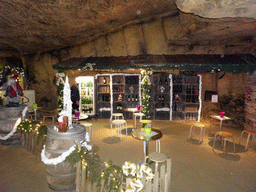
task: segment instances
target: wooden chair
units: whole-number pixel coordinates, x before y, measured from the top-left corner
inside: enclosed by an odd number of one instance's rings
[[[52,122],[54,125],[55,121],[55,117],[57,121],[57,118],[58,114],[57,110],[58,109],[50,110],[43,109],[39,111],[42,113],[43,117],[43,125],[45,122],[45,118],[52,118]]]

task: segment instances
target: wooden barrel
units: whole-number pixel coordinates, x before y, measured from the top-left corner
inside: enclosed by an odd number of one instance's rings
[[[15,125],[17,120],[22,117],[22,112],[26,106],[27,105],[21,105],[18,107],[1,107],[0,110],[0,134],[4,136],[11,132],[13,129],[14,125]],[[1,140],[1,143],[4,145],[20,145],[21,143],[21,133],[18,131],[16,131],[9,139],[5,140]]]
[[[80,142],[85,140],[85,136],[86,130],[84,126],[79,124],[75,124],[73,128],[68,130],[67,132],[56,132],[53,128],[53,126],[48,127],[45,150],[45,156],[49,159],[56,158],[66,151],[72,146],[76,143]],[[75,178],[76,180],[76,167],[71,167],[69,163],[64,161],[64,162],[60,163],[56,165],[46,164],[46,171],[47,181],[50,189],[58,191],[70,191],[76,188]]]

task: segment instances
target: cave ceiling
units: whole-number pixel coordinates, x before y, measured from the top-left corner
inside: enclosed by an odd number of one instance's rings
[[[235,46],[243,46],[241,52],[255,54],[256,50],[255,46],[256,36],[256,0],[250,0],[239,1],[235,0],[174,0],[0,0],[0,57],[19,56],[29,54],[42,53],[48,51],[58,50],[72,46],[86,43],[107,34],[126,26],[150,21],[166,17],[179,17],[179,21],[183,29],[187,31],[187,36],[173,41],[173,44],[182,42],[185,44],[217,45],[230,47]],[[196,25],[191,25],[191,22],[196,23]]]

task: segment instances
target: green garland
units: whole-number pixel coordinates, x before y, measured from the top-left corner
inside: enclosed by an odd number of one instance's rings
[[[23,76],[25,76],[25,72],[23,68],[17,67],[12,67],[8,65],[5,65],[3,69],[0,73],[0,81],[2,81],[2,79],[6,76],[9,71],[9,70],[13,70],[17,73]]]
[[[41,123],[43,122],[39,123],[38,121],[31,121],[27,119],[23,120],[21,122],[17,127],[17,130],[19,130],[23,133],[36,132],[38,136],[37,138],[37,142],[42,141],[40,140],[45,140],[46,138],[47,132],[47,128],[46,126]]]
[[[150,117],[150,113],[149,115],[150,109],[150,104],[149,106],[150,98],[150,93],[151,87],[150,76],[153,74],[152,71],[141,70],[142,78],[141,86],[142,94],[142,99],[141,97],[142,103],[142,111],[144,114],[143,119],[149,119]]]
[[[65,161],[70,163],[71,166],[75,166],[78,162],[82,161],[82,166],[85,165],[87,170],[90,171],[89,180],[97,184],[97,187],[99,187],[103,184],[104,188],[109,190],[110,191],[118,191],[122,183],[122,177],[120,177],[120,173],[121,174],[123,175],[122,170],[119,166],[113,165],[113,163],[110,159],[109,161],[104,163],[100,160],[98,155],[97,154],[98,148],[94,146],[91,151],[88,151],[85,147],[81,147],[80,151],[78,146],[76,146],[76,150],[74,151],[67,157]],[[109,178],[111,178],[110,180],[109,182]]]
[[[140,69],[149,70],[159,71],[164,70],[169,70],[190,71],[198,71],[205,70],[210,71],[217,70],[236,73],[245,72],[249,72],[250,74],[256,71],[256,65],[254,64],[186,64],[188,63],[180,64],[171,64],[167,63],[159,64],[158,63],[154,64],[146,64],[142,65],[129,65],[123,66],[101,65],[95,65],[93,66],[93,70],[108,70],[121,71],[131,69],[133,69],[142,70]],[[61,73],[62,72],[66,70],[82,70],[84,66],[58,66],[57,64],[52,66],[54,69],[58,69]]]

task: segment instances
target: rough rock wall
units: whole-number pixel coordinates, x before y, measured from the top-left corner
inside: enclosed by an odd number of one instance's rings
[[[156,20],[150,22],[131,25],[120,30],[101,37],[87,44],[75,46],[50,53],[46,53],[38,55],[24,61],[31,65],[32,69],[36,75],[36,83],[32,82],[31,83],[30,89],[36,89],[37,99],[43,96],[48,96],[51,98],[55,98],[56,92],[56,86],[52,83],[56,72],[51,66],[61,61],[74,57],[107,56],[116,56],[137,55],[146,53],[149,54],[216,54],[237,53],[241,53],[241,47],[245,46],[245,45],[234,47],[221,46],[213,44],[209,45],[207,41],[199,43],[197,43],[190,40],[193,39],[193,33],[204,29],[207,24],[197,22],[196,18],[191,17],[186,14],[180,14],[179,16],[173,17],[167,17]],[[235,75],[226,74],[218,83],[218,90],[221,95],[227,93],[232,93],[243,89],[244,83],[243,84],[244,78],[234,78]],[[206,75],[203,80],[203,82],[208,82],[208,76],[212,79],[212,75]],[[207,85],[207,89],[211,89],[211,82],[204,85]],[[237,86],[239,87],[233,87],[233,85]]]
[[[29,66],[29,82],[27,82],[29,86],[29,89],[31,89],[35,90],[36,96],[36,102],[40,105],[48,108],[49,109],[53,109],[57,107],[57,99],[56,92],[57,88],[55,84],[55,75],[57,71],[52,69],[52,64],[54,64],[58,62],[56,58],[49,54],[44,54],[40,55],[36,55],[32,57],[27,57],[23,59],[25,63]],[[41,98],[45,98],[49,100],[49,102],[43,102]]]

